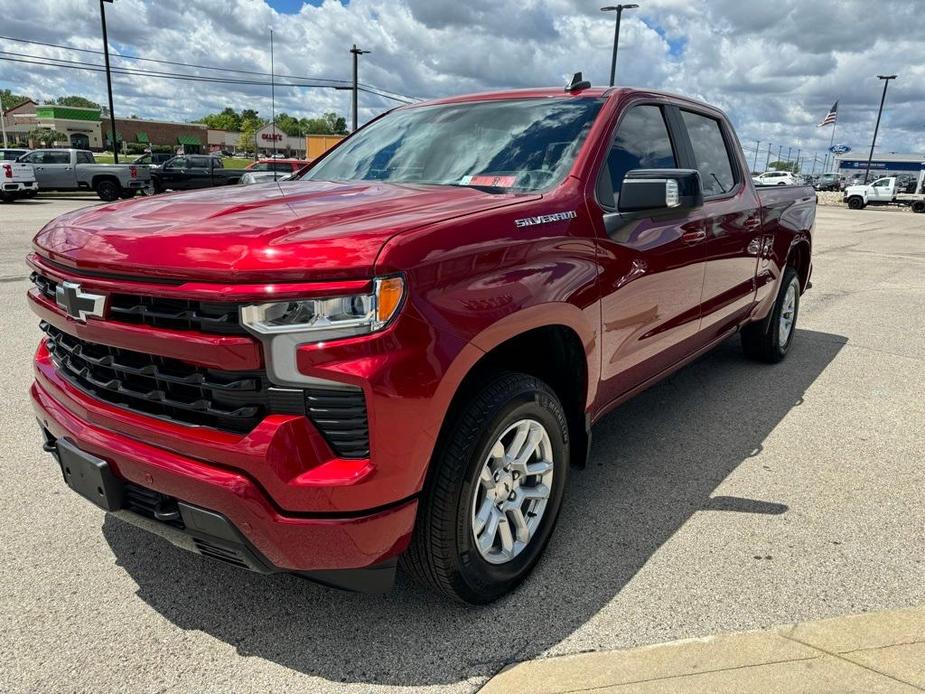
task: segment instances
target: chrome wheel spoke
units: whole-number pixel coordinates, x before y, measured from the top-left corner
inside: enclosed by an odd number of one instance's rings
[[[501,520],[501,514],[496,507],[492,506],[490,512],[489,518],[486,526],[481,534],[477,536],[477,540],[479,547],[483,554],[492,551]]]
[[[541,476],[553,470],[553,462],[546,460],[540,460],[526,465],[526,475],[531,476],[537,475]]]
[[[473,529],[477,537],[485,527],[495,507],[491,500],[486,497],[483,501],[475,518],[473,524]]]
[[[482,468],[480,475],[480,484],[486,489],[493,489],[495,486],[495,480],[490,466],[486,465]]]
[[[500,538],[501,550],[508,558],[512,558],[514,554],[514,540],[509,522],[507,518],[502,515],[498,528],[498,534]]]
[[[525,516],[520,508],[515,508],[508,512],[508,516],[513,526],[515,535],[518,542],[525,544],[529,541],[531,535]]]
[[[519,489],[518,492],[521,498],[527,500],[537,499],[538,500],[544,500],[548,498],[550,494],[550,488],[544,484],[537,484],[539,485],[528,487],[524,486]]]

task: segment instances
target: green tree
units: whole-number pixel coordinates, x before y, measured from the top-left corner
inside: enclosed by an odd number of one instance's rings
[[[281,113],[277,115],[276,123],[278,130],[279,130],[290,136],[299,136],[305,131],[300,120],[285,113]]]
[[[57,142],[68,142],[68,134],[46,128],[37,127],[30,130],[27,136],[29,141],[48,147]]]
[[[30,97],[23,95],[13,93],[10,89],[0,90],[0,108],[7,110],[15,107],[28,100]]]
[[[101,108],[100,104],[92,101],[84,97],[76,95],[72,95],[70,96],[61,96],[56,99],[55,103],[59,105],[84,108]]]
[[[238,144],[238,150],[251,154],[255,153],[256,149],[256,144],[255,140],[256,132],[262,125],[259,120],[252,119],[243,122],[240,130],[241,134]]]
[[[799,173],[799,167],[797,161],[774,161],[769,164],[768,169],[769,170],[788,171],[794,173]]]
[[[318,118],[303,118],[300,122],[302,128],[302,132],[306,134],[346,134],[346,119],[333,112],[329,112]]]
[[[206,125],[210,128],[220,129],[234,131],[240,130],[242,125],[242,117],[232,107],[226,107],[222,112],[207,115],[197,121]]]

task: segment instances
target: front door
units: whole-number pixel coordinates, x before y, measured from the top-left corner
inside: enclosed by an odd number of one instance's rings
[[[696,348],[704,270],[702,245],[698,243],[700,230],[691,228],[688,216],[674,217],[655,216],[651,218],[639,218],[609,229],[599,242],[601,261],[602,340],[601,397],[604,402],[614,400],[675,364]],[[678,168],[678,151],[670,136],[666,118],[668,106],[641,103],[624,112],[597,186],[597,201],[610,219],[620,219],[617,213],[619,193],[625,173],[634,169]]]
[[[686,165],[699,171],[704,192],[703,223],[706,234],[702,243],[706,266],[703,286],[701,330],[703,338],[708,341],[723,334],[740,323],[753,306],[756,292],[755,281],[762,225],[760,204],[756,193],[745,183],[746,167],[734,153],[738,149],[731,133],[721,119],[710,113],[681,109],[680,116],[690,147],[686,150],[691,160]]]
[[[883,178],[876,180],[872,185],[868,197],[868,201],[879,202],[888,202],[892,200],[894,193],[894,179],[890,178]]]

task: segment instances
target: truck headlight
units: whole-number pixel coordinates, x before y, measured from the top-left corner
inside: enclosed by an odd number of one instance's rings
[[[404,282],[400,276],[374,279],[372,293],[320,298],[282,301],[244,306],[240,309],[241,322],[245,327],[261,335],[299,334],[307,342],[326,340],[372,333],[385,327],[398,311],[404,295]]]

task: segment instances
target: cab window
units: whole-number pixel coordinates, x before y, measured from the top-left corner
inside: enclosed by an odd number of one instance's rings
[[[650,169],[677,168],[677,161],[661,106],[652,105],[640,105],[629,110],[620,123],[604,169],[598,183],[598,200],[608,207],[616,206],[623,180],[627,172],[636,169]]]
[[[735,169],[723,135],[722,125],[717,119],[700,114],[682,110],[681,115],[688,133],[694,155],[696,167],[700,173],[705,198],[706,197],[722,195],[731,191],[736,183]],[[786,173],[779,173],[774,176],[786,176]]]

